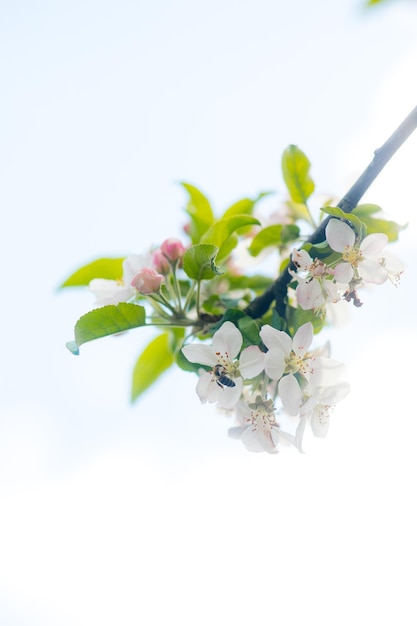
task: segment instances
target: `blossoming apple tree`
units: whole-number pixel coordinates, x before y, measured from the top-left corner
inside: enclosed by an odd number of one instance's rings
[[[316,216],[310,207],[315,188],[307,156],[296,146],[290,145],[282,154],[282,173],[288,193],[278,212],[266,219],[260,217],[258,206],[267,194],[261,192],[256,198],[243,198],[216,216],[207,197],[193,185],[182,183],[187,199],[187,222],[182,239],[168,237],[142,255],[131,254],[123,258],[100,258],[84,266],[65,281],[63,287],[83,286],[89,288],[95,297],[94,307],[76,322],[74,340],[67,344],[72,354],[79,354],[79,347],[90,340],[153,325],[158,333],[139,357],[133,372],[132,399],[136,399],[169,368],[175,365],[197,377],[196,391],[201,401],[216,404],[218,408],[235,417],[235,426],[228,431],[230,435],[240,439],[250,451],[276,453],[281,444],[289,444],[301,451],[305,428],[309,426],[316,437],[326,437],[330,412],[348,393],[350,385],[343,379],[344,365],[331,357],[328,343],[321,345],[315,340],[328,321],[329,308],[343,305],[362,306],[360,291],[365,284],[398,283],[402,268],[386,254],[386,246],[397,239],[401,226],[383,217],[379,206],[360,203],[361,197],[391,157],[417,125],[417,106],[393,134],[375,154],[370,164],[339,203],[326,202]],[[262,259],[266,272],[248,271],[244,256]]]

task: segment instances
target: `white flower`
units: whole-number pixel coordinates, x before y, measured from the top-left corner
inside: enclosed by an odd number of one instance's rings
[[[307,251],[294,249],[291,257],[294,264],[297,268],[296,272],[290,270],[290,272],[298,282],[296,289],[296,296],[298,305],[305,310],[313,309],[319,314],[324,314],[327,303],[335,303],[340,300],[340,296],[338,286],[334,280],[333,271],[327,265],[317,258],[313,260]],[[300,277],[300,271],[307,275]]]
[[[118,280],[103,279],[97,278],[90,281],[89,286],[90,291],[92,291],[95,296],[95,304],[97,307],[114,304],[118,304],[120,302],[126,302],[132,297],[134,292],[133,288],[128,285],[125,285],[123,280],[117,281]]]
[[[255,346],[251,346],[242,351],[240,363],[236,358],[240,351],[243,341],[241,333],[232,322],[227,321],[214,333],[211,346],[204,344],[193,344],[182,347],[182,352],[189,361],[203,365],[210,366],[211,370],[202,374],[199,379],[196,390],[201,402],[218,402],[220,407],[226,409],[231,409],[235,407],[240,398],[243,386],[242,377],[251,378],[257,375],[262,371],[264,362],[264,354]]]
[[[299,282],[296,289],[296,294],[297,302],[302,309],[307,310],[313,310],[319,313],[325,309],[327,303],[335,303],[340,300],[340,296],[337,284],[332,280],[320,277],[321,278],[313,278],[306,280],[298,277],[297,279]]]
[[[300,418],[309,422],[313,433],[316,437],[324,438],[327,434],[329,426],[329,417],[331,409],[349,393],[350,387],[347,382],[339,382],[338,384],[316,388],[300,409]]]
[[[306,323],[297,330],[293,339],[285,332],[279,331],[268,325],[261,327],[260,335],[268,351],[265,356],[265,371],[272,380],[279,380],[278,392],[285,410],[291,416],[296,416],[301,403],[302,393],[299,382],[294,374],[299,373],[308,379],[314,372],[315,360],[307,351],[313,341],[313,328],[311,323]]]
[[[388,274],[388,278],[396,287],[399,284],[401,275],[404,271],[404,266],[402,262],[391,254],[385,254],[382,263]]]
[[[236,408],[236,414],[239,426],[229,429],[229,436],[235,438],[239,438],[249,451],[254,452],[266,452],[274,454],[278,452],[277,448],[278,442],[290,443],[294,443],[294,437],[280,430],[275,418],[275,410],[271,400],[263,400],[261,396],[257,396],[254,402],[247,403],[243,401],[239,402]]]
[[[334,384],[339,378],[344,366],[340,362],[320,355],[319,351],[308,351],[313,339],[313,325],[309,322],[299,328],[292,339],[286,332],[279,331],[268,325],[263,326],[260,333],[263,342],[268,349],[265,358],[265,370],[270,379],[279,381],[278,392],[285,411],[291,416],[297,415],[302,401],[303,392],[299,380],[303,380],[314,386],[321,386]]]
[[[135,255],[131,254],[123,262],[123,275],[121,280],[114,280],[97,278],[90,281],[89,288],[94,294],[96,298],[95,305],[100,306],[115,304],[128,301],[137,293],[131,282],[136,273],[148,263],[147,255]]]
[[[360,244],[356,244],[356,236],[354,230],[346,223],[338,219],[331,219],[326,228],[326,239],[329,245],[333,250],[342,254],[343,261],[334,268],[334,273],[336,281],[344,284],[348,284],[354,279],[360,279],[367,283],[383,284],[388,277],[388,273],[383,264],[383,260],[381,257],[381,252],[388,242],[388,236],[382,233],[373,233],[364,238]]]

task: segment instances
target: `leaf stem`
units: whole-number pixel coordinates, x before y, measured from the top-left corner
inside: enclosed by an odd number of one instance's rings
[[[198,281],[193,280],[191,284],[190,288],[185,298],[185,300],[183,308],[185,312],[187,312],[189,308],[195,289],[196,283]]]
[[[349,213],[355,208],[362,197],[391,158],[414,131],[417,127],[417,105],[380,148],[376,149],[372,160],[356,181],[339,202],[337,206],[342,209],[345,213]],[[254,318],[262,317],[268,310],[274,300],[276,309],[281,318],[285,318],[287,291],[288,285],[292,277],[288,270],[296,270],[291,260],[272,285],[262,294],[254,299],[246,308],[245,313]],[[325,229],[332,216],[328,216],[316,229],[306,241],[315,245],[325,240]]]
[[[201,287],[201,283],[200,279],[197,283],[197,287],[196,304],[196,309],[198,318],[200,318],[200,293]]]
[[[172,268],[173,288],[174,292],[178,305],[178,310],[180,314],[184,314],[184,309],[182,304],[180,287],[176,271],[178,265],[178,261],[174,261],[171,266]]]
[[[154,308],[169,317],[169,314],[160,306],[161,304],[170,310],[172,314],[177,315],[178,312],[176,310],[169,302],[161,292],[157,293],[148,295],[148,298],[152,301],[151,303]]]

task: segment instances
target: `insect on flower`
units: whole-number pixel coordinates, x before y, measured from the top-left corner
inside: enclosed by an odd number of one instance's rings
[[[216,364],[213,369],[213,373],[216,378],[216,382],[218,386],[222,388],[227,387],[235,387],[236,385],[234,381],[226,375],[226,370],[222,364]]]

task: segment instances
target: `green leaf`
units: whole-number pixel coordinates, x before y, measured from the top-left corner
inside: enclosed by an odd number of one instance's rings
[[[382,212],[382,208],[378,205],[374,204],[363,204],[355,207],[351,212],[355,214],[362,219],[362,217],[365,217],[373,215],[373,214]]]
[[[266,227],[257,233],[253,239],[248,249],[248,250],[252,256],[257,256],[261,251],[270,246],[279,247],[281,242],[282,226],[281,224],[277,224]]]
[[[238,237],[233,233],[221,246],[217,255],[217,261],[220,263],[229,257],[233,249],[237,246],[239,241]]]
[[[150,342],[138,359],[133,370],[131,397],[132,402],[134,401],[158,379],[174,362],[174,355],[171,344],[171,338],[169,333],[163,333]]]
[[[78,354],[81,345],[92,340],[122,332],[145,325],[145,311],[144,307],[134,304],[126,303],[120,303],[116,305],[108,305],[93,310],[82,316],[77,322],[75,326],[75,341],[67,344],[68,349],[74,354]]]
[[[304,153],[296,145],[289,145],[283,154],[281,163],[283,176],[291,198],[294,202],[304,204],[315,189],[315,185],[309,174],[310,168],[310,162]]]
[[[237,215],[232,217],[219,220],[212,225],[206,232],[201,239],[201,243],[211,244],[216,246],[221,247],[233,233],[244,227],[254,225],[259,225],[260,223],[256,218],[246,215]]]
[[[181,184],[188,193],[189,197],[188,203],[186,207],[186,211],[189,215],[191,219],[189,235],[193,243],[195,244],[199,243],[202,236],[215,220],[213,212],[209,201],[205,195],[198,189],[189,183],[181,182]]]
[[[122,265],[125,257],[121,258],[100,258],[80,268],[66,279],[59,288],[79,286],[87,286],[94,278],[100,278],[118,280],[122,278],[123,270]]]
[[[203,311],[212,315],[223,315],[225,308],[221,300],[221,296],[217,294],[213,294],[208,298],[201,303],[201,309],[205,310]]]
[[[379,205],[365,204],[363,205],[359,205],[352,211],[366,226],[367,234],[376,233],[382,233],[386,234],[390,242],[398,240],[399,232],[404,229],[407,225],[401,225],[393,221],[382,218],[373,217],[373,213],[381,212]]]
[[[337,218],[346,220],[350,223],[360,238],[362,238],[365,225],[363,221],[356,215],[351,212],[347,213],[343,211],[338,207],[325,206],[321,208],[321,212],[328,214]]]
[[[259,201],[275,192],[271,191],[267,192],[262,192],[258,194],[258,196],[253,199],[248,198],[244,198],[238,201],[229,207],[223,214],[221,219],[223,219],[245,214],[248,215],[252,215],[254,208]]]
[[[251,255],[256,256],[264,249],[271,246],[278,247],[283,244],[285,244],[298,239],[300,232],[299,228],[295,225],[287,225],[277,224],[266,227],[257,233],[253,239],[248,249]]]
[[[273,280],[269,277],[262,275],[254,275],[252,276],[228,276],[229,286],[230,284],[230,289],[250,289],[256,292],[262,292],[268,288],[272,284]]]
[[[184,327],[171,327],[169,331],[170,333],[170,342],[171,348],[174,354],[183,344],[184,337],[185,335],[185,331]]]
[[[210,328],[210,333],[213,334],[227,321],[230,321],[237,325],[238,320],[243,317],[247,317],[243,311],[239,309],[235,308],[229,308],[220,320]]]
[[[304,310],[300,307],[295,308],[291,307],[288,307],[288,324],[292,337],[298,329],[304,324],[308,322],[312,322],[314,333],[316,334],[321,331],[325,323],[325,319],[319,316],[312,310]]]
[[[243,342],[242,349],[250,345],[260,345],[259,327],[255,320],[249,316],[245,315],[237,320],[237,325],[243,337]]]
[[[313,259],[317,258],[322,260],[327,259],[334,254],[336,254],[334,260],[340,259],[340,253],[334,253],[326,241],[324,241],[316,244],[312,244],[307,241],[302,247],[302,249],[306,250],[310,255]]]
[[[281,318],[275,308],[274,308],[272,312],[271,324],[273,328],[277,329],[278,330],[285,330],[286,322],[283,318]]]
[[[299,238],[300,234],[300,228],[294,224],[285,224],[283,227],[281,236],[282,244],[286,244],[296,240]]]
[[[291,217],[294,221],[303,220],[312,225],[312,218],[308,208],[305,204],[296,202],[289,200],[285,203],[288,208]]]
[[[183,268],[185,272],[191,279],[199,281],[206,279],[211,279],[223,272],[216,266],[215,261],[219,249],[216,245],[201,244],[197,244],[190,247],[185,253],[183,260]]]
[[[201,369],[210,369],[199,364],[188,361],[182,351],[178,350],[175,356],[175,362],[178,367],[184,371],[191,372],[198,374]]]

